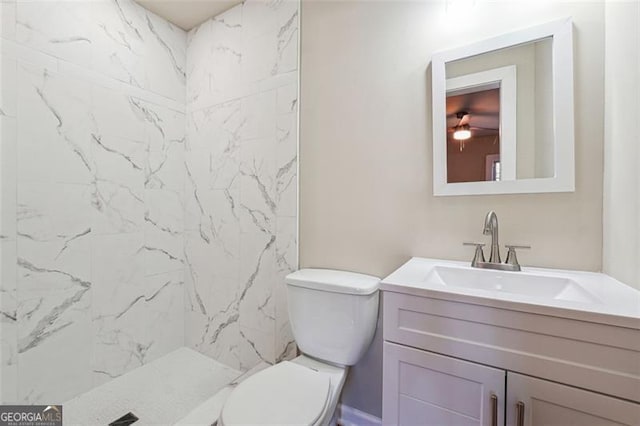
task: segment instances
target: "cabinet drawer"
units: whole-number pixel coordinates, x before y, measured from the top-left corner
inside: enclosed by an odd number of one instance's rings
[[[503,424],[505,371],[390,343],[384,342],[383,397],[383,424],[388,425],[437,425],[444,424],[488,426],[495,424]]]
[[[386,291],[384,295],[384,341],[393,342],[501,368],[604,393],[634,401],[640,401],[640,330],[624,328],[473,304],[396,293]]]

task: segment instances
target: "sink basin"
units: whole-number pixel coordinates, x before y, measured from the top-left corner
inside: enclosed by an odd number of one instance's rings
[[[580,286],[576,281],[566,277],[536,275],[523,272],[511,272],[444,266],[437,266],[432,268],[427,278],[430,284],[496,292],[501,293],[510,293],[539,298],[570,301],[584,303],[602,303],[599,299]]]
[[[533,312],[542,312],[549,314],[640,329],[640,291],[622,283],[602,273],[527,267],[517,272],[472,268],[468,262],[422,258],[414,257],[381,281],[381,290],[455,301],[461,301]]]

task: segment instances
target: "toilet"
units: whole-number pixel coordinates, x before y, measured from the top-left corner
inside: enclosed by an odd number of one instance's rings
[[[378,296],[379,278],[351,272],[321,269],[302,269],[286,276],[289,317],[294,337],[302,355],[290,361],[285,361],[260,371],[242,382],[232,391],[225,403],[217,425],[323,425],[335,424],[334,414],[346,376],[348,367],[358,362],[367,350],[375,333],[379,303]]]

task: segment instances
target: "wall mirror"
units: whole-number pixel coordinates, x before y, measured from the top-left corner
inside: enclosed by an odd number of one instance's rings
[[[506,34],[454,49],[438,52],[432,56],[433,149],[434,196],[555,192],[574,192],[574,137],[572,24],[569,18]]]

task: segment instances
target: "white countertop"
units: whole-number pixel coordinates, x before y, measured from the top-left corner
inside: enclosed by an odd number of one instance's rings
[[[499,272],[504,280],[513,274],[524,274],[530,276],[560,278],[570,279],[593,296],[593,301],[588,302],[568,300],[560,300],[530,295],[460,286],[449,286],[434,277],[434,268],[439,267],[460,268],[480,274],[490,274],[496,271],[471,268],[468,262],[420,258],[414,257],[381,281],[381,290],[447,300],[560,317],[619,326],[629,328],[640,329],[640,291],[620,282],[605,274],[589,272],[523,267],[521,272]]]

